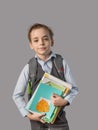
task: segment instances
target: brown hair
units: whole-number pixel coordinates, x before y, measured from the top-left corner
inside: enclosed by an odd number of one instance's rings
[[[51,29],[51,28],[44,24],[42,24],[36,23],[32,25],[29,29],[28,34],[28,38],[31,43],[31,38],[30,33],[31,35],[32,30],[42,28],[46,29],[48,31],[51,38],[53,41],[53,35],[54,35],[52,30]]]

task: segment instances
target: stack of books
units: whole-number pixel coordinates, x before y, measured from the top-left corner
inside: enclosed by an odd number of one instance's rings
[[[51,101],[51,97],[53,94],[54,93],[62,97],[62,98],[67,97],[65,96],[69,94],[72,87],[72,85],[57,78],[47,73],[45,73],[42,78],[34,93],[29,101],[26,106],[26,108],[29,112],[34,113],[38,113],[40,114],[45,113],[45,116],[41,118],[45,121],[45,122],[53,124],[61,108],[62,107],[57,106],[59,107],[53,105]]]

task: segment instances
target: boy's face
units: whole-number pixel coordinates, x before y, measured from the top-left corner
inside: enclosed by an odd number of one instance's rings
[[[50,36],[48,31],[47,30],[43,28],[38,28],[40,29],[36,29],[32,30],[30,37],[31,35],[31,43],[30,44],[31,50],[32,48],[39,57],[40,58],[46,57],[46,59],[49,55],[51,50],[51,46],[53,46],[53,41]]]

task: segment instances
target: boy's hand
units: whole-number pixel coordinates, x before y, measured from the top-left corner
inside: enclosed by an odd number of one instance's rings
[[[51,100],[54,106],[64,106],[68,104],[68,101],[64,99],[58,95],[57,94],[53,94],[51,98]]]
[[[42,120],[42,117],[46,115],[44,114],[38,114],[32,113],[34,114],[29,113],[27,116],[30,120],[41,121],[39,122],[44,123],[46,122]]]

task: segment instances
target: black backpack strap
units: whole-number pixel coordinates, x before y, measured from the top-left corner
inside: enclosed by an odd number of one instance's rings
[[[58,54],[57,53],[55,58],[53,58],[53,62],[55,66],[59,76],[61,77],[61,79],[65,81],[64,70],[63,61],[63,57],[60,55]]]
[[[33,57],[33,58],[29,60],[28,65],[29,63],[29,79],[27,88],[27,92],[29,96],[32,94],[32,86],[35,80],[36,80],[36,76],[37,66],[37,62],[35,57]]]
[[[37,66],[37,62],[35,57],[32,57],[34,58],[30,59],[29,63],[28,61],[29,67],[29,79],[32,80],[32,83],[35,79]]]

